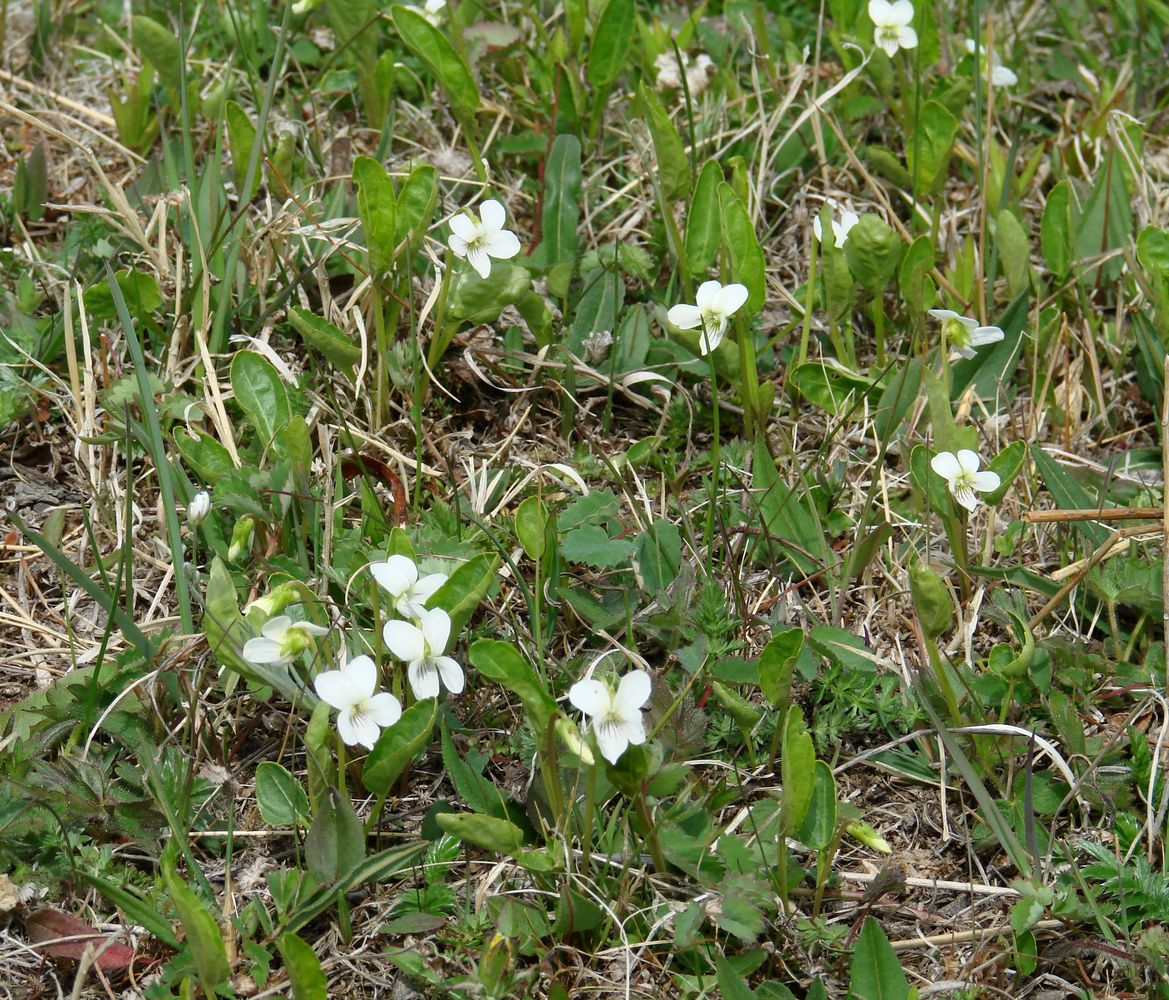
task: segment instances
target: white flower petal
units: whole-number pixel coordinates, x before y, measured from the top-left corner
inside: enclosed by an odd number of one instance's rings
[[[461,239],[465,244],[473,242],[481,235],[481,226],[464,213],[459,213],[451,217],[448,224],[453,234]]]
[[[378,672],[374,661],[369,657],[364,655],[353,658],[343,669],[346,676],[360,696],[359,700],[363,701],[371,698],[378,687]]]
[[[893,19],[893,11],[892,4],[887,0],[870,0],[868,7],[868,11],[870,18],[873,22],[878,27],[892,23]]]
[[[397,659],[408,662],[419,660],[425,655],[425,645],[422,630],[413,624],[405,621],[387,621],[383,627],[383,639],[387,647]]]
[[[314,689],[322,701],[334,708],[342,710],[349,709],[363,700],[363,694],[355,687],[350,678],[344,670],[331,670],[319,674],[314,680]]]
[[[398,597],[407,592],[418,580],[418,571],[414,561],[405,556],[396,553],[384,562],[369,563],[370,573],[381,587],[394,597]]]
[[[245,661],[256,664],[274,664],[279,665],[289,663],[290,659],[283,654],[283,644],[268,637],[256,637],[248,640],[244,644],[241,655]]]
[[[725,323],[714,330],[704,330],[699,339],[699,349],[701,354],[705,356],[716,350],[723,338],[725,330]]]
[[[970,346],[981,346],[1002,341],[1005,335],[1003,330],[995,326],[987,326],[983,327],[978,327],[970,334]]]
[[[503,229],[506,219],[506,212],[504,207],[498,200],[489,199],[482,202],[479,207],[483,230],[489,234],[498,232]]]
[[[465,258],[467,253],[468,246],[468,242],[455,234],[451,234],[448,238],[448,246],[458,257]]]
[[[715,297],[713,305],[714,310],[725,317],[729,317],[745,304],[749,296],[749,291],[745,285],[738,283],[732,283],[722,287]]]
[[[413,693],[416,699],[437,698],[440,692],[439,673],[434,663],[430,660],[418,659],[408,664],[408,679]]]
[[[374,748],[381,731],[379,727],[362,705],[356,708],[345,710],[338,714],[337,726],[344,742],[349,745],[361,745],[370,750]]]
[[[977,44],[974,38],[966,38],[964,45],[965,45],[965,49],[968,53],[973,55],[976,52]]]
[[[411,594],[415,601],[424,604],[448,579],[448,575],[441,573],[434,573],[421,578],[411,589]]]
[[[296,630],[308,635],[319,636],[329,634],[329,627],[320,626],[310,621],[301,621],[295,623],[290,627],[289,631]]]
[[[271,619],[261,627],[261,633],[263,636],[278,642],[283,642],[292,624],[290,616],[281,615]]]
[[[354,725],[351,715],[351,709],[346,709],[339,714],[336,721],[337,730],[345,744],[349,746],[357,745],[359,741],[359,734]]]
[[[890,23],[898,25],[907,25],[912,22],[914,15],[914,9],[911,0],[895,0],[890,7]]]
[[[639,711],[635,717],[625,720],[622,727],[623,731],[628,743],[635,745],[640,745],[645,743],[647,739],[643,717]]]
[[[965,487],[952,491],[955,500],[968,511],[972,512],[977,508],[979,501],[977,496],[973,490],[968,487]]]
[[[602,754],[610,763],[616,764],[629,745],[628,737],[623,726],[611,723],[595,726],[595,732],[598,744]]]
[[[900,47],[897,39],[887,35],[881,34],[879,31],[875,36],[875,41],[878,46],[883,49],[890,58],[893,58]]]
[[[927,314],[934,318],[942,321],[951,320],[959,320],[963,318],[957,313],[951,310],[945,309],[930,309]]]
[[[716,280],[709,280],[702,283],[697,290],[696,297],[696,302],[697,306],[700,311],[707,311],[711,309],[722,287],[721,283]]]
[[[1018,77],[1012,70],[1005,66],[999,65],[995,65],[992,70],[991,79],[994,86],[1001,88],[1014,87],[1018,82]]]
[[[451,626],[451,620],[448,613],[441,608],[427,610],[421,620],[420,625],[429,656],[436,656],[444,653],[450,636]]]
[[[586,679],[578,682],[571,687],[568,694],[569,700],[573,706],[586,715],[593,717],[604,715],[611,708],[613,700],[612,695],[607,685],[597,679]]]
[[[482,247],[477,246],[468,248],[466,258],[482,279],[489,278],[491,267],[490,257]]]
[[[388,692],[382,692],[369,699],[365,705],[365,712],[379,726],[385,728],[392,726],[400,719],[402,712],[400,703],[394,695]]]
[[[703,320],[701,311],[697,306],[684,304],[672,306],[667,314],[667,319],[672,325],[681,329],[693,329],[702,325]]]
[[[639,715],[640,710],[650,697],[652,683],[649,674],[643,670],[634,670],[621,677],[613,702],[616,710],[623,718],[631,718]]]
[[[951,452],[940,452],[931,459],[931,467],[933,471],[946,480],[951,482],[961,474],[962,468],[958,458]]]
[[[917,47],[918,43],[918,38],[916,30],[909,26],[905,26],[900,29],[897,40],[900,47],[906,49],[912,49]]]
[[[963,473],[972,474],[977,472],[981,463],[981,459],[977,453],[969,449],[960,449],[956,454],[957,461],[961,467]]]
[[[453,694],[461,693],[464,688],[464,673],[457,661],[447,656],[437,656],[433,661],[443,686]]]
[[[980,492],[988,493],[993,492],[998,489],[1001,484],[1001,477],[996,473],[989,470],[985,470],[972,475],[972,485],[974,489]]]
[[[487,237],[483,243],[483,249],[488,255],[497,259],[509,259],[516,256],[521,251],[521,245],[517,236],[509,230],[502,230]]]
[[[846,237],[851,229],[859,222],[859,214],[850,210],[845,210],[842,214],[840,225],[842,233]]]
[[[815,237],[817,241],[822,241],[822,227],[819,214],[814,217],[812,226]]]

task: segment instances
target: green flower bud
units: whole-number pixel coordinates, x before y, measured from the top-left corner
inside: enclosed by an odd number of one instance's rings
[[[255,518],[251,515],[244,515],[236,523],[233,529],[228,554],[229,561],[237,562],[249,551],[255,526]]]
[[[883,854],[892,854],[892,849],[886,840],[882,837],[867,823],[858,820],[847,823],[844,828],[847,834],[871,849]]]
[[[292,604],[301,603],[302,598],[297,585],[287,582],[278,586],[268,594],[249,603],[244,610],[245,615],[257,608],[263,615],[264,621],[280,614],[286,607]]]
[[[478,973],[480,983],[489,997],[500,997],[507,994],[511,979],[511,970],[514,959],[512,941],[496,932],[481,958]]]
[[[945,583],[939,575],[922,562],[918,562],[909,571],[910,591],[914,606],[923,634],[931,641],[935,640],[950,629],[952,623],[954,608],[951,595]]]
[[[574,722],[566,716],[560,715],[554,723],[555,732],[562,742],[571,753],[578,757],[583,764],[590,766],[594,765],[595,759],[586,741],[582,738],[579,730]]]

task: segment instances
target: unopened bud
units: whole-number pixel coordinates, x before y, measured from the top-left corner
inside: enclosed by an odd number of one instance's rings
[[[954,610],[953,602],[949,591],[941,577],[923,562],[919,562],[909,570],[910,593],[923,634],[930,640],[935,640],[950,629]]]

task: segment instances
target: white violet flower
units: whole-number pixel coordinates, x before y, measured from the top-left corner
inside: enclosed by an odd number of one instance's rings
[[[977,453],[968,449],[961,449],[957,453],[941,452],[934,456],[931,461],[933,471],[946,480],[949,491],[956,501],[968,511],[973,512],[979,503],[978,492],[992,492],[998,488],[1001,481],[998,474],[988,470],[980,472],[979,468],[981,460]]]
[[[945,309],[931,309],[927,313],[934,318],[942,321],[944,342],[947,346],[954,349],[961,357],[969,359],[976,357],[975,348],[1004,340],[1004,330],[995,326],[980,326],[976,320]]]
[[[883,49],[891,59],[900,48],[911,49],[916,47],[918,43],[917,33],[911,25],[914,15],[914,10],[911,0],[869,0],[868,13],[875,26],[874,43]]]
[[[568,694],[570,703],[588,717],[602,755],[611,763],[616,764],[629,745],[645,744],[647,737],[641,710],[651,694],[651,678],[644,670],[634,670],[622,677],[615,693],[607,683],[596,679],[582,680],[573,685]]]
[[[859,222],[859,216],[851,210],[844,210],[839,221],[833,217],[831,221],[834,239],[835,248],[843,248],[846,242],[849,231]],[[813,219],[813,231],[817,241],[822,241],[822,227],[819,214]]]
[[[448,239],[448,245],[457,256],[467,259],[482,279],[489,277],[491,267],[491,258],[509,259],[517,255],[521,249],[518,237],[512,232],[503,228],[506,217],[504,206],[497,200],[486,200],[480,205],[480,218],[466,212],[456,214],[448,221],[452,232]]]
[[[464,676],[461,666],[451,657],[444,655],[451,629],[451,620],[447,612],[441,609],[424,610],[417,624],[403,621],[387,621],[383,628],[383,640],[394,656],[408,663],[408,678],[415,697],[420,699],[438,697],[441,685],[454,694],[460,693],[464,686]]]
[[[401,704],[390,692],[377,693],[378,683],[377,667],[369,656],[358,656],[339,669],[321,673],[314,679],[314,687],[321,700],[338,710],[337,729],[344,743],[350,746],[359,744],[372,751],[383,729],[394,725],[402,715]]]
[[[699,341],[700,352],[705,356],[716,349],[723,338],[729,319],[746,301],[749,295],[748,289],[743,284],[733,283],[723,286],[719,281],[711,280],[700,284],[696,296],[696,305],[681,304],[670,307],[667,316],[670,323],[681,329],[693,329],[701,326],[703,331]]]
[[[994,87],[1002,88],[1014,86],[1018,81],[1017,75],[1002,63],[996,51],[991,55],[991,81]],[[971,55],[975,55],[978,46],[974,39],[967,38],[965,42],[966,51]],[[986,50],[984,46],[981,53],[985,59]],[[980,73],[984,76],[983,67],[980,67]]]
[[[447,0],[426,0],[425,4],[421,7],[415,4],[406,4],[407,7],[419,13],[432,25],[437,26],[440,20],[439,15],[446,6]]]
[[[688,54],[681,53],[681,69],[684,73],[686,86],[692,98],[699,96],[709,85],[717,71],[716,63],[705,53],[700,53],[692,62]],[[683,80],[680,72],[679,61],[674,51],[670,50],[659,54],[653,62],[657,72],[655,83],[656,89],[669,90],[681,89]]]
[[[320,636],[328,633],[328,629],[307,621],[294,622],[287,615],[281,615],[266,622],[261,628],[261,636],[248,639],[242,650],[243,659],[254,664],[287,665],[310,644],[310,636]]]
[[[187,507],[187,517],[188,523],[192,529],[198,527],[208,515],[212,507],[210,494],[206,491],[200,491],[193,496]]]
[[[369,569],[377,583],[393,597],[395,610],[405,618],[418,619],[426,612],[425,603],[448,579],[447,574],[435,573],[420,578],[417,566],[408,556],[396,554],[391,556],[384,562],[370,563]]]

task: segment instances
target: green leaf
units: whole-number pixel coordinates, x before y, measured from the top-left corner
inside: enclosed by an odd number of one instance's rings
[[[395,4],[390,10],[391,18],[402,41],[427,65],[446,92],[455,117],[466,123],[474,117],[480,105],[480,94],[474,77],[466,62],[455,50],[444,34],[428,22],[421,12],[412,7]]]
[[[1047,197],[1041,223],[1041,241],[1043,253],[1049,269],[1057,279],[1062,280],[1069,273],[1072,258],[1071,237],[1072,227],[1069,184],[1067,180],[1061,180],[1052,189]]]
[[[719,954],[716,963],[716,975],[718,986],[724,1000],[756,1000],[756,994],[749,987],[746,981],[734,968],[723,954]]]
[[[477,324],[494,322],[505,308],[518,302],[531,287],[531,275],[525,268],[502,261],[494,261],[488,278],[482,278],[470,267],[461,270],[454,283],[448,306],[448,314],[452,320]]]
[[[357,193],[358,211],[365,235],[371,273],[378,275],[388,271],[392,264],[397,243],[395,195],[392,182],[379,161],[367,156],[358,156],[353,162],[352,177]]]
[[[228,100],[224,107],[229,147],[231,155],[233,175],[237,192],[242,203],[250,202],[259,188],[261,179],[261,170],[256,171],[250,190],[244,191],[249,162],[256,139],[256,129],[250,118],[241,106],[233,100]]]
[[[647,87],[643,80],[638,86],[638,98],[641,113],[648,125],[653,143],[658,166],[658,180],[665,200],[669,202],[689,196],[691,183],[690,164],[682,139],[655,91]]]
[[[916,181],[919,190],[932,192],[944,181],[951,152],[958,128],[958,120],[943,104],[930,100],[921,107],[916,130],[909,138],[906,151],[908,168],[911,179]]]
[[[483,676],[502,685],[519,697],[537,736],[542,738],[546,733],[549,725],[557,712],[557,705],[529,663],[511,643],[489,639],[479,639],[469,648],[469,660]]]
[[[762,712],[737,693],[718,681],[711,680],[710,684],[711,692],[719,703],[731,716],[744,732],[750,732],[762,717]]]
[[[995,490],[983,495],[985,502],[992,506],[997,506],[1002,500],[1010,486],[1021,470],[1025,461],[1027,452],[1026,445],[1023,441],[1014,441],[999,452],[987,466],[988,471],[995,472],[1000,478],[1000,486]]]
[[[444,717],[441,726],[441,752],[445,773],[451,780],[457,793],[474,812],[486,814],[503,819],[507,818],[506,800],[502,793],[488,780],[476,771],[457,753]]]
[[[442,608],[448,612],[452,623],[451,635],[457,636],[470,618],[497,579],[500,557],[478,554],[457,568],[427,602],[428,608]]]
[[[931,463],[933,452],[926,445],[916,445],[910,454],[910,471],[916,487],[925,500],[928,507],[937,514],[944,517],[952,516],[954,512],[953,503],[945,480],[932,470]]]
[[[222,477],[234,471],[235,466],[227,449],[217,440],[200,431],[195,438],[184,428],[176,427],[172,433],[172,438],[178,451],[189,468],[205,483],[214,484]]]
[[[911,991],[896,954],[876,920],[870,916],[865,921],[855,947],[850,968],[851,977],[849,994],[850,1000],[910,1000]]]
[[[816,760],[814,766],[814,788],[806,815],[795,834],[800,843],[813,850],[822,850],[830,844],[835,833],[837,818],[837,793],[832,768],[824,761]]]
[[[904,247],[902,240],[895,230],[874,214],[865,214],[851,229],[844,247],[844,251],[848,266],[854,277],[873,295],[879,294],[897,273]]]
[[[1102,498],[1095,498],[1037,444],[1031,444],[1030,454],[1047,488],[1061,509],[1088,509],[1113,506],[1105,503]],[[1088,521],[1077,521],[1072,524],[1074,530],[1094,548],[1099,547],[1111,537],[1111,532],[1104,525]]]
[[[286,973],[290,982],[293,1000],[328,1000],[328,983],[317,956],[311,947],[294,933],[286,933],[277,938],[277,945],[283,959]]]
[[[117,271],[115,278],[116,285],[130,315],[139,320],[147,317],[162,305],[163,299],[157,279],[148,273],[130,269]],[[111,320],[119,319],[113,291],[107,278],[86,289],[83,297],[86,307],[92,318]]]
[[[333,764],[331,749],[333,730],[331,724],[331,708],[325,702],[318,702],[311,715],[305,730],[303,739],[308,776],[308,784],[311,815],[315,815],[326,801]]]
[[[1075,252],[1079,259],[1097,256],[1127,246],[1132,236],[1132,210],[1121,159],[1115,150],[1111,149],[1082,209],[1075,236]],[[1098,275],[1107,280],[1116,280],[1124,264],[1120,258],[1113,258],[1096,269],[1088,269],[1083,276],[1084,281],[1096,281]]]
[[[257,805],[264,822],[272,826],[287,826],[304,824],[310,815],[308,798],[301,783],[280,764],[272,761],[265,761],[258,765],[255,778],[255,793]]]
[[[270,362],[258,352],[246,350],[237,353],[231,362],[230,375],[233,395],[248,416],[265,447],[272,441],[277,430],[286,423],[291,415],[291,406],[287,390],[280,376]]]
[[[929,309],[934,306],[937,293],[929,274],[934,265],[934,242],[927,234],[915,238],[906,251],[899,266],[898,281],[902,298],[910,315],[924,317]]]
[[[288,461],[294,474],[303,478],[306,483],[310,471],[313,455],[312,441],[305,418],[298,413],[293,415],[278,429],[274,442],[274,450],[277,455]]]
[[[322,885],[338,885],[344,882],[365,858],[365,838],[363,824],[356,814],[349,800],[335,788],[330,788],[327,797],[309,829],[305,841],[305,859],[309,873]]]
[[[585,287],[577,304],[571,330],[565,342],[567,347],[577,356],[583,355],[583,345],[586,338],[596,331],[613,331],[624,300],[625,285],[616,271],[593,270],[585,277]]]
[[[676,525],[664,518],[659,518],[652,523],[649,528],[636,539],[634,546],[634,566],[640,583],[647,593],[655,597],[661,594],[677,577],[681,564],[681,535]]]
[[[725,181],[719,163],[713,159],[706,162],[700,172],[687,213],[684,241],[686,262],[691,273],[697,275],[706,271],[714,260],[720,244],[722,227],[719,199],[719,187]]]
[[[1009,293],[1013,298],[1028,290],[1030,283],[1030,247],[1027,235],[1018,219],[1010,209],[1003,208],[997,215],[995,233],[995,245],[1002,263],[1007,280]]]
[[[437,204],[438,195],[437,170],[428,164],[421,164],[412,170],[398,194],[396,204],[396,226],[394,238],[395,245],[401,244],[404,240],[409,239],[411,247],[419,246],[431,224]]]
[[[791,627],[777,632],[765,646],[759,657],[759,680],[762,693],[772,707],[785,713],[790,703],[792,680],[796,662],[803,650],[804,634],[800,627]]]
[[[634,550],[633,542],[622,538],[610,538],[604,529],[597,525],[587,524],[576,528],[564,535],[560,547],[560,554],[566,562],[583,563],[599,569],[611,568],[627,564]]]
[[[821,570],[830,557],[828,546],[809,508],[800,497],[780,481],[775,463],[762,437],[757,435],[752,456],[752,497],[762,517],[766,533],[763,542],[771,552],[773,537],[785,543],[778,550],[803,573],[810,574]]]
[[[109,903],[118,908],[135,923],[140,925],[167,947],[177,951],[181,948],[180,941],[175,934],[169,921],[160,914],[154,901],[148,902],[123,887],[99,875],[87,871],[82,867],[78,867],[75,874],[103,895]]]
[[[581,143],[575,135],[566,133],[557,136],[553,143],[545,164],[544,175],[544,198],[541,217],[542,239],[537,255],[541,266],[548,268],[573,263],[577,256],[579,244],[578,226],[583,179],[581,165]]]
[[[1139,262],[1147,271],[1169,277],[1169,232],[1153,225],[1147,225],[1140,231],[1137,241],[1137,253]]]
[[[515,528],[517,537],[526,555],[532,560],[539,561],[546,551],[548,540],[549,517],[547,509],[539,497],[533,496],[527,498],[518,505],[515,516]]]
[[[812,739],[807,730],[801,710],[793,705],[788,711],[783,730],[782,743],[781,774],[783,797],[781,803],[781,828],[789,834],[800,828],[810,807],[814,790],[815,751]]]
[[[514,856],[523,850],[523,831],[512,822],[497,817],[473,813],[447,813],[438,813],[435,818],[440,829],[462,841],[492,852]]]
[[[178,38],[167,28],[145,15],[136,15],[131,18],[131,41],[143,60],[151,64],[164,84],[172,91],[176,93],[182,89],[182,52]]]
[[[298,307],[291,307],[288,312],[289,323],[306,344],[320,352],[326,359],[344,372],[348,377],[352,379],[354,368],[361,358],[361,348],[336,326],[306,310]]]
[[[186,945],[192,956],[200,984],[207,996],[214,996],[218,987],[226,983],[231,973],[222,936],[215,919],[185,882],[180,878],[169,864],[163,866],[162,873],[164,885],[178,915],[184,931]]]
[[[437,715],[437,703],[435,699],[424,699],[407,708],[395,724],[383,730],[365,762],[362,773],[362,782],[369,791],[378,796],[385,796],[409,764],[429,745]]]
[[[882,388],[879,381],[852,371],[839,364],[822,359],[815,359],[800,364],[789,370],[790,383],[810,402],[835,415],[841,415],[851,410],[859,400],[874,395]]]
[[[729,184],[723,182],[718,185],[718,195],[723,239],[731,260],[731,279],[746,286],[749,293],[743,315],[752,315],[761,309],[765,300],[766,289],[764,257],[746,207]]]
[[[587,68],[587,80],[590,86],[596,90],[608,89],[627,65],[627,58],[634,35],[635,9],[634,0],[609,0],[596,26],[589,48]]]

